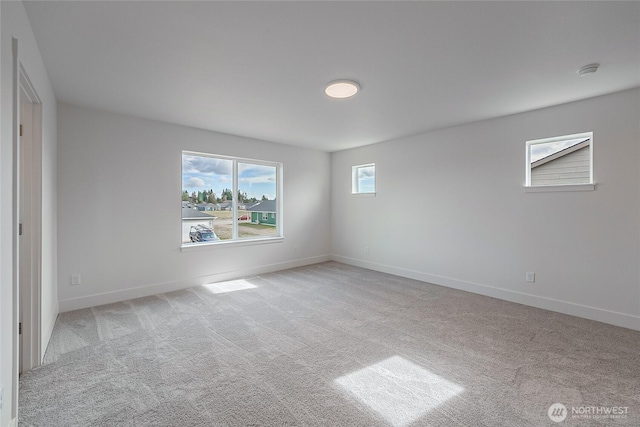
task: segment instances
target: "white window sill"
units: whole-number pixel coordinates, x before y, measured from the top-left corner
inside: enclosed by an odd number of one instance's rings
[[[591,191],[595,190],[596,184],[592,183],[593,184],[583,184],[561,185],[534,186],[524,186],[524,193],[545,192],[562,192],[585,191]]]
[[[376,195],[376,193],[374,192],[372,193],[351,193],[352,196],[359,197],[375,197]]]
[[[276,243],[282,243],[285,239],[282,237],[270,237],[266,238],[247,239],[237,240],[228,240],[205,243],[182,244],[181,251],[188,251],[205,249],[209,249],[217,247],[226,247],[258,245]]]

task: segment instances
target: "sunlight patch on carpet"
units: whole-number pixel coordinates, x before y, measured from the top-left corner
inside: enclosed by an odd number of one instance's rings
[[[380,362],[336,379],[335,383],[354,396],[368,407],[383,417],[394,426],[399,427],[404,426],[416,420],[434,408],[462,392],[464,388],[437,375],[399,356],[394,356]]]
[[[257,288],[257,286],[251,283],[244,279],[239,279],[230,281],[213,283],[204,285],[202,286],[209,291],[214,294],[218,294],[232,292],[249,289]]]

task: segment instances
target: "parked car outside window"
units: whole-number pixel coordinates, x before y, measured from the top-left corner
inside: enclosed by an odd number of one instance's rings
[[[195,226],[191,226],[189,234],[190,240],[193,242],[197,242],[216,241],[220,239],[213,230],[202,225],[197,225]]]

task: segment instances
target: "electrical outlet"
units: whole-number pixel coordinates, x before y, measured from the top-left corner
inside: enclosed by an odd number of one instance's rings
[[[76,285],[80,285],[81,283],[81,278],[80,274],[75,274],[71,276],[71,285],[75,286]]]
[[[364,252],[368,255],[370,253],[369,248],[369,246],[365,246]]]
[[[294,246],[293,248],[293,252],[294,254],[298,253],[298,246]]]
[[[533,272],[526,272],[526,279],[525,277],[526,282],[535,283],[535,273]]]

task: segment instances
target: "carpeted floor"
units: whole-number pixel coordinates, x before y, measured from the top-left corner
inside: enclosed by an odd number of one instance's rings
[[[60,314],[43,366],[20,377],[20,426],[499,426],[590,425],[640,426],[640,332],[573,317],[331,262],[254,277]],[[572,408],[603,407],[627,408],[626,418],[608,419],[571,415]],[[570,415],[557,425],[547,415],[553,403],[564,403]]]

